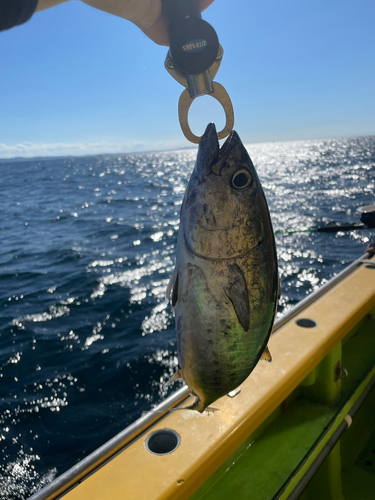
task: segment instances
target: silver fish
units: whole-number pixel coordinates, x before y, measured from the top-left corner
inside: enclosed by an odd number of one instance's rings
[[[175,322],[177,335],[178,369],[170,381],[182,378],[196,397],[195,402],[189,408],[201,412],[216,400],[238,387],[251,373],[261,357],[271,360],[267,345],[274,321],[278,298],[278,270],[275,242],[267,202],[254,166],[237,133],[233,131],[220,150],[215,125],[209,124],[200,142],[196,163],[182,204],[177,249],[176,267],[167,290],[168,298],[173,287],[172,305],[175,309]]]

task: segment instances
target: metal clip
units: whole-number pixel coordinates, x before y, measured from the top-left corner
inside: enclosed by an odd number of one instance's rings
[[[190,107],[195,98],[204,95],[210,95],[216,99],[222,105],[225,112],[226,120],[225,128],[218,132],[218,138],[222,139],[229,135],[233,128],[234,122],[234,113],[232,104],[229,95],[223,86],[213,81],[220,66],[224,51],[220,44],[219,50],[215,61],[210,68],[201,74],[193,75],[186,74],[175,67],[171,54],[168,52],[165,62],[165,68],[173,78],[186,88],[182,93],[179,100],[178,109],[179,119],[182,131],[187,139],[195,144],[199,144],[201,137],[194,134],[191,130],[188,121],[188,115]]]

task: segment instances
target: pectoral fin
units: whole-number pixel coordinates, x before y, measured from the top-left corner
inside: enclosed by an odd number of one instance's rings
[[[263,360],[265,360],[269,362],[272,362],[272,356],[267,346],[266,347],[260,359]]]
[[[250,309],[247,285],[242,270],[236,264],[228,265],[228,284],[224,289],[226,294],[233,306],[239,321],[245,331],[249,331],[250,321]]]

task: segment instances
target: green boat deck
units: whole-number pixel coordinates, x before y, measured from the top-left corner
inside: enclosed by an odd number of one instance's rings
[[[191,500],[226,500],[233,497],[237,500],[254,499],[258,500],[287,499],[302,474],[308,469],[324,441],[325,431],[331,427],[338,415],[347,413],[345,406],[355,392],[360,392],[375,371],[375,314],[374,309],[316,368],[290,396],[243,444],[211,477],[193,496]],[[327,458],[300,498],[304,500],[373,500],[375,496],[375,391],[372,391],[356,414],[352,424]],[[348,373],[347,378],[334,381],[332,375],[338,356]]]

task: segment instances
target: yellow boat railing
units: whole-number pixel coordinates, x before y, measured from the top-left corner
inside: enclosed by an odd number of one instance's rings
[[[188,498],[217,468],[275,409],[312,371],[316,366],[375,304],[375,279],[368,279],[361,275],[367,271],[362,263],[371,256],[365,254],[289,311],[275,323],[274,332],[283,328],[288,324],[288,330],[270,338],[270,349],[275,361],[270,365],[261,362],[243,385],[241,396],[233,399],[221,398],[219,415],[201,415],[194,412],[168,412],[189,398],[189,390],[184,386],[147,414],[139,419],[33,496],[28,500],[53,500],[82,482],[81,486],[73,489],[67,494],[67,500],[94,498],[108,499],[125,498],[129,499]],[[159,457],[159,466],[147,450],[143,439],[137,439],[142,433],[152,430],[165,428],[177,429],[184,444],[184,457],[177,449],[175,453]],[[118,488],[119,494],[99,495],[104,481],[109,481],[112,488]],[[325,307],[319,299],[328,292],[333,293],[330,306]],[[303,326],[314,326],[314,336],[300,335]],[[142,471],[152,475],[153,481],[142,481]],[[100,467],[98,471],[84,482],[85,477]],[[347,281],[340,291],[336,286],[345,280]],[[338,311],[332,311],[332,303],[337,304]],[[302,317],[301,312],[308,310],[308,317]],[[126,470],[126,474],[119,475],[118,470]],[[197,439],[202,446],[196,451]],[[362,274],[354,273],[360,266]],[[128,486],[119,485],[121,480]],[[142,486],[137,491],[137,484]]]

